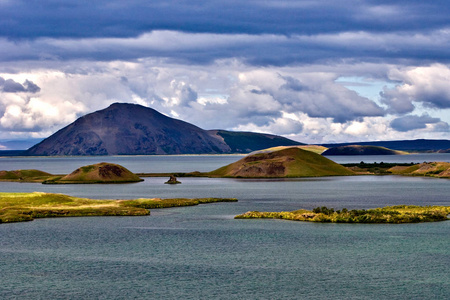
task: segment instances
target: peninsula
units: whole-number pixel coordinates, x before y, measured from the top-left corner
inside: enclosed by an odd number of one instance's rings
[[[232,198],[197,198],[193,199],[179,198],[170,199],[150,198],[143,198],[131,200],[100,200],[74,197],[62,194],[36,192],[32,193],[0,193],[0,223],[4,223],[30,221],[36,218],[63,217],[100,216],[139,216],[150,215],[149,209],[153,209],[195,205],[207,203],[226,202],[235,202],[239,200]]]

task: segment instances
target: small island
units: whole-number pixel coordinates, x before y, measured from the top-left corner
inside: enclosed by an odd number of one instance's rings
[[[127,183],[143,181],[140,177],[136,175],[124,167],[120,165],[109,163],[103,162],[97,164],[80,167],[71,173],[65,176],[58,178],[51,178],[43,182],[45,184],[68,184],[91,183]]]
[[[182,198],[165,199],[155,198],[142,198],[131,200],[100,200],[74,197],[62,194],[47,193],[39,192],[31,193],[0,193],[0,223],[4,223],[30,221],[36,218],[63,217],[100,216],[141,216],[150,215],[149,209],[154,209],[197,205],[206,203],[229,202],[237,202],[238,200],[234,198],[196,198],[192,199]]]
[[[181,184],[181,182],[177,180],[177,178],[173,175],[172,175],[168,178],[170,179],[166,182],[164,183],[167,184]]]
[[[345,208],[336,211],[332,208],[322,207],[317,207],[311,211],[303,209],[289,212],[266,212],[252,211],[239,215],[235,216],[235,219],[259,219],[263,218],[270,219],[279,219],[297,221],[332,223],[392,223],[394,224],[407,223],[430,222],[443,221],[447,220],[450,213],[450,206],[425,206],[399,205],[397,206],[391,206],[380,208],[369,209],[349,210]]]

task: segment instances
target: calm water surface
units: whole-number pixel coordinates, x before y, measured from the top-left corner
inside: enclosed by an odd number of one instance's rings
[[[163,155],[153,156],[101,156],[73,157],[0,157],[0,170],[33,169],[37,169],[54,174],[67,174],[82,166],[106,161],[106,162],[119,164],[136,173],[154,173],[177,172],[190,172],[195,171],[206,172],[211,171],[241,159],[244,155]],[[418,163],[436,161],[441,161],[450,162],[450,153],[432,153],[430,154],[394,155],[354,156],[328,156],[328,158],[338,163],[358,163],[362,161],[368,163],[379,162]]]
[[[357,176],[304,179],[265,180],[181,178],[182,184],[174,186],[163,185],[167,178],[148,178],[142,183],[114,185],[45,185],[25,183],[0,183],[0,192],[38,191],[55,192],[84,197],[117,199],[143,197],[237,197],[238,203],[223,203],[151,211],[153,215],[144,217],[104,217],[49,219],[36,220],[32,222],[0,225],[0,299],[318,299],[447,299],[450,294],[450,222],[393,225],[333,224],[316,224],[275,220],[234,220],[232,216],[251,210],[270,211],[291,210],[325,205],[336,208],[366,208],[397,204],[450,205],[450,180],[391,176]],[[204,164],[194,157],[176,157],[176,164],[164,157],[162,165],[208,171],[224,164],[223,157],[210,156]],[[143,163],[138,156],[136,163],[131,157],[124,160],[133,170]],[[99,162],[89,158],[82,160],[76,158],[78,166]],[[39,162],[27,161],[45,166],[46,159],[36,158]],[[240,157],[227,157],[226,160],[236,160]],[[156,159],[155,169],[160,165]],[[56,168],[50,163],[48,169]]]

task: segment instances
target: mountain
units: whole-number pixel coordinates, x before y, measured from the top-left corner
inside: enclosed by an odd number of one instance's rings
[[[378,146],[370,146],[364,145],[366,146],[356,145],[349,145],[347,146],[342,146],[330,148],[323,152],[322,155],[326,156],[343,155],[398,155],[402,154],[402,152]]]
[[[260,153],[247,156],[236,162],[223,167],[207,174],[213,177],[228,177],[259,178],[306,177],[329,176],[334,176],[355,175],[352,171],[318,154],[295,147],[296,148],[289,148],[267,153]]]
[[[321,145],[329,148],[342,146],[355,145],[367,145],[385,147],[390,149],[411,152],[437,152],[443,150],[450,149],[450,140],[438,140],[420,139],[415,140],[409,140],[387,141],[378,141],[350,143],[326,144]]]
[[[85,115],[26,151],[25,155],[108,155],[137,155],[160,154],[211,154],[234,153],[245,153],[260,149],[288,143],[301,144],[278,136],[254,133],[234,132],[219,130],[208,131],[186,122],[168,117],[150,108],[135,104],[121,103],[115,103],[105,109]]]

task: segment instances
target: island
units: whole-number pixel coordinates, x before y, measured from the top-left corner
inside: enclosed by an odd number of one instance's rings
[[[401,205],[370,209],[349,210],[345,208],[336,211],[332,208],[322,207],[317,207],[311,211],[303,209],[285,212],[266,212],[252,211],[239,215],[235,216],[235,219],[279,219],[297,221],[332,223],[392,223],[394,224],[407,223],[430,222],[443,221],[447,220],[450,213],[450,206],[423,206]]]
[[[154,209],[187,206],[191,206],[208,203],[227,202],[237,202],[238,200],[234,198],[196,198],[192,199],[182,198],[165,199],[155,198],[142,198],[131,200],[102,200],[74,197],[62,194],[47,193],[39,192],[31,193],[0,193],[0,223],[8,223],[15,222],[30,221],[36,218],[63,217],[100,216],[141,216],[150,215],[149,209]]]

